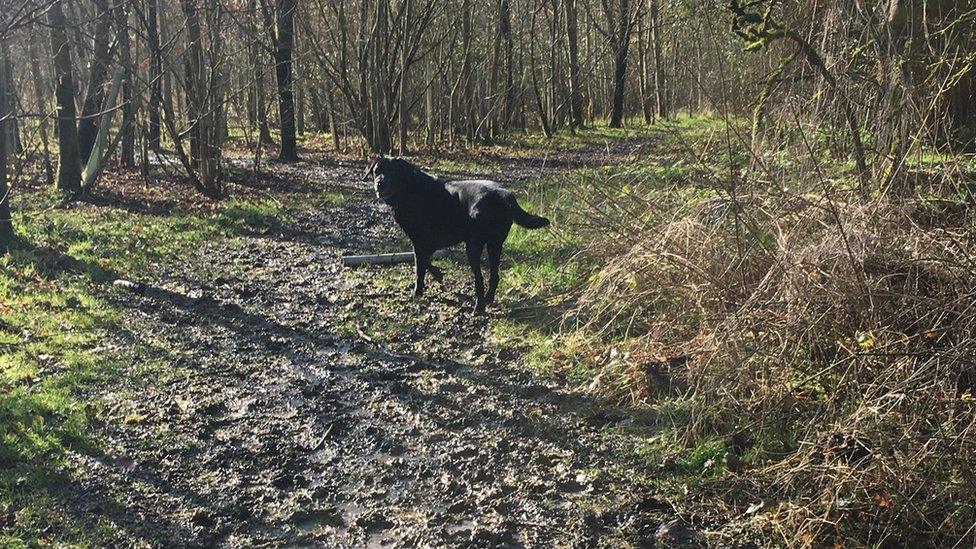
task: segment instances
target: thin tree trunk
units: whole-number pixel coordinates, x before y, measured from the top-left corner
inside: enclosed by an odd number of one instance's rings
[[[466,138],[469,143],[473,141],[476,127],[474,117],[474,83],[472,75],[472,29],[470,0],[464,0],[462,7],[462,26],[463,58],[461,70],[462,92],[462,100],[461,111],[465,121],[465,132]]]
[[[162,85],[163,81],[162,68],[162,56],[161,52],[158,16],[158,0],[147,0],[147,24],[148,44],[150,60],[149,67],[149,101],[147,106],[148,114],[148,147],[157,152],[160,148],[160,138],[161,134],[160,119],[160,111],[162,99]]]
[[[384,155],[391,150],[391,144],[387,102],[389,86],[386,77],[386,67],[389,62],[387,58],[388,48],[388,40],[376,38],[373,42],[371,72],[373,79],[372,85],[373,111],[372,129],[374,138],[373,143],[373,151]],[[376,7],[374,31],[376,37],[386,37],[388,33],[388,11],[389,7],[387,2],[379,2]]]
[[[75,106],[75,89],[72,74],[72,64],[70,46],[67,34],[68,25],[62,10],[62,2],[53,2],[48,11],[48,19],[55,76],[55,96],[58,125],[59,162],[55,182],[56,188],[65,193],[75,194],[81,190],[81,164]]]
[[[546,137],[552,137],[553,133],[549,121],[543,102],[537,76],[535,52],[536,34],[536,14],[534,11],[531,18],[530,31],[530,37],[529,41],[530,47],[529,63],[532,83],[538,110],[543,131]]]
[[[667,119],[669,115],[669,111],[665,83],[665,77],[661,39],[660,0],[649,0],[651,11],[651,46],[653,51],[654,89],[657,116],[662,119]]]
[[[429,150],[433,148],[435,141],[436,134],[434,108],[434,83],[432,71],[433,62],[429,59],[425,66],[425,78],[428,83],[425,93],[425,108],[426,130],[426,144]]]
[[[549,80],[549,93],[550,99],[549,104],[551,125],[554,132],[562,125],[562,119],[560,107],[561,104],[559,90],[560,78],[558,77],[559,71],[559,61],[560,57],[558,49],[561,42],[559,36],[561,27],[559,23],[559,10],[558,0],[553,0],[552,20],[550,28],[549,45],[550,56],[548,65],[550,70]]]
[[[499,102],[498,84],[502,37],[501,30],[501,3],[499,3],[499,12],[498,31],[495,33],[490,66],[490,74],[486,96],[487,108],[488,111],[485,124],[484,139],[487,144],[491,139],[499,125],[497,121],[499,117]]]
[[[8,80],[7,73],[10,68],[7,58],[7,43],[4,39],[0,44],[1,51],[0,56],[0,97],[0,252],[7,250],[13,244],[14,234],[10,204],[10,191],[7,180],[7,126],[13,111],[5,100],[7,96],[6,84]]]
[[[134,122],[133,85],[133,80],[132,76],[134,68],[131,61],[128,21],[128,2],[119,2],[115,8],[116,16],[117,35],[119,44],[119,61],[125,73],[122,86],[122,124],[120,129],[121,135],[121,161],[123,166],[130,169],[135,166]]]
[[[40,115],[39,124],[39,133],[43,150],[46,181],[49,186],[54,184],[54,172],[50,152],[48,132],[48,111],[47,94],[45,90],[43,78],[40,69],[40,59],[36,39],[36,32],[40,29],[34,26],[28,34],[28,54],[31,74],[37,108]]]
[[[6,65],[7,69],[5,72],[5,96],[7,112],[9,112],[10,116],[6,123],[7,141],[7,148],[12,151],[17,155],[23,155],[23,144],[20,137],[20,126],[17,116],[19,102],[16,93],[16,86],[13,77],[12,65],[9,55],[9,51],[4,46],[3,57],[3,61]]]
[[[408,154],[407,149],[407,126],[409,119],[407,111],[408,109],[408,102],[406,97],[406,93],[408,85],[409,70],[409,54],[410,44],[407,37],[410,36],[411,0],[405,0],[404,9],[404,16],[402,28],[403,43],[401,45],[401,56],[400,63],[401,67],[400,82],[398,98],[399,154],[404,155]]]
[[[335,152],[341,152],[339,130],[337,126],[335,115],[335,96],[334,91],[330,88],[328,91],[327,105],[329,126]]]
[[[638,55],[638,79],[641,110],[645,121],[648,125],[653,124],[654,120],[654,113],[651,102],[651,86],[649,80],[648,44],[649,40],[645,36],[641,21],[638,27],[637,37]]]
[[[92,58],[85,100],[82,110],[82,116],[78,124],[78,134],[80,153],[85,160],[90,156],[98,131],[99,117],[104,101],[105,90],[104,86],[110,62],[109,35],[111,27],[111,16],[108,0],[92,0],[96,8],[96,27],[93,39],[94,53]]]
[[[296,131],[296,135],[302,135],[305,131],[305,107],[306,79],[303,73],[304,63],[300,60],[302,59],[301,52],[295,52],[296,47],[295,44],[301,43],[301,37],[299,33],[298,38],[293,38],[293,42],[292,63],[293,67],[292,74],[292,80],[294,92],[294,104]],[[300,32],[296,27],[296,33]]]
[[[578,13],[576,7],[577,0],[564,0],[569,58],[570,117],[572,128],[577,129],[582,128],[584,123],[583,103],[582,90],[580,80],[579,44],[578,27]]]
[[[298,161],[296,131],[296,125],[292,67],[292,55],[294,32],[294,18],[297,0],[276,0],[276,45],[274,59],[278,95],[279,119],[281,134],[281,144],[279,154],[279,161]]]
[[[621,127],[623,121],[626,77],[630,30],[630,19],[629,0],[619,0],[619,9],[616,33],[614,43],[614,68],[612,105],[610,127],[615,128]]]
[[[194,179],[200,192],[212,198],[217,198],[221,195],[219,160],[219,148],[214,145],[215,134],[216,106],[209,101],[210,94],[208,89],[204,66],[204,57],[200,21],[201,15],[195,0],[181,0],[183,11],[186,18],[186,28],[188,44],[186,55],[186,87],[188,111],[191,126],[189,132],[191,143],[191,156],[193,168],[196,172]]]
[[[511,13],[510,0],[501,0],[501,10],[500,31],[502,38],[505,71],[504,112],[503,125],[506,129],[511,125],[514,113],[516,98],[514,80],[514,49],[512,33]]]

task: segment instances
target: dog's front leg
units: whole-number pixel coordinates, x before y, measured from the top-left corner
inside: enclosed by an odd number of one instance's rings
[[[423,295],[425,291],[425,276],[427,271],[430,266],[432,252],[415,246],[414,248],[415,262],[415,279],[414,296],[419,297]]]

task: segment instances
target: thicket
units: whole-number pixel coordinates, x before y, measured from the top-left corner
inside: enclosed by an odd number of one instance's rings
[[[725,124],[688,141],[675,134],[686,154],[676,170],[635,163],[581,186],[579,203],[589,207],[576,230],[595,240],[588,257],[598,265],[566,319],[565,327],[590,337],[576,360],[593,361],[599,370],[590,388],[622,402],[650,405],[670,428],[658,435],[657,460],[668,462],[706,449],[715,456],[691,476],[706,478],[676,502],[689,513],[724,518],[712,524],[714,537],[730,543],[746,529],[772,545],[945,546],[973,544],[976,494],[976,338],[976,232],[972,212],[973,45],[974,7],[966,2],[815,3],[733,2],[711,14],[723,13],[750,59],[743,66],[732,53],[705,94]],[[723,93],[744,66],[754,67],[753,100],[736,103]]]

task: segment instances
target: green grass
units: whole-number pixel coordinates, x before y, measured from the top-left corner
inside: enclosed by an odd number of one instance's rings
[[[50,250],[22,249],[0,259],[0,307],[4,308],[0,330],[0,420],[0,515],[13,515],[14,520],[0,531],[0,545],[37,544],[42,540],[41,532],[52,530],[72,541],[90,537],[97,540],[97,532],[82,534],[83,524],[67,524],[57,511],[56,496],[63,490],[69,490],[72,483],[65,475],[65,451],[92,451],[94,443],[89,437],[91,424],[101,412],[100,402],[90,394],[90,389],[111,380],[121,363],[117,353],[108,352],[101,346],[120,325],[119,313],[97,296],[93,286],[108,278],[106,270],[97,264],[84,263]]]
[[[443,158],[435,157],[426,162],[425,168],[429,171],[436,174],[458,174],[491,173],[500,169],[499,163],[494,159],[475,156],[463,159],[455,158]]]
[[[578,353],[585,347],[583,333],[562,324],[562,314],[576,290],[588,282],[599,262],[584,250],[602,236],[583,233],[578,227],[585,227],[591,214],[584,205],[609,197],[623,198],[630,194],[642,201],[659,196],[687,208],[716,195],[714,188],[693,186],[693,177],[704,172],[701,166],[678,161],[665,149],[642,150],[633,157],[617,164],[573,169],[562,175],[533,182],[519,191],[519,202],[528,210],[550,218],[553,228],[533,231],[514,227],[505,246],[506,264],[502,274],[500,301],[510,314],[493,325],[493,336],[498,342],[524,349],[523,358],[534,370],[544,373],[562,372],[578,384],[588,383],[598,371],[596,365]],[[715,120],[678,120],[674,124],[696,132],[715,128]],[[586,135],[590,138],[603,132],[635,132],[633,128],[617,130],[595,128]]]
[[[115,387],[121,371],[128,375],[155,368],[156,364],[131,365],[138,350],[148,348],[153,342],[135,340],[134,345],[118,346],[116,336],[128,330],[121,312],[106,299],[114,278],[140,278],[167,261],[176,261],[207,240],[266,231],[287,214],[283,205],[272,201],[227,201],[212,212],[161,216],[136,213],[115,208],[81,206],[66,209],[54,207],[51,197],[36,195],[19,199],[15,223],[20,242],[0,260],[0,504],[0,533],[0,546],[34,546],[46,544],[100,546],[109,538],[110,525],[75,521],[61,509],[63,498],[77,490],[77,478],[88,472],[75,469],[68,457],[70,452],[101,454],[100,442],[92,436],[94,426],[101,421],[121,421],[106,414],[98,389],[110,385],[124,392],[136,382],[130,376],[125,384]],[[339,196],[325,195],[324,201],[342,200]]]
[[[515,148],[524,152],[533,154],[581,149],[588,146],[603,145],[612,142],[650,135],[661,131],[662,126],[658,125],[649,126],[641,119],[631,119],[621,128],[610,128],[606,121],[600,121],[577,131],[563,130],[556,132],[550,137],[546,137],[543,133],[536,131],[525,133],[510,133],[499,140],[499,146]]]

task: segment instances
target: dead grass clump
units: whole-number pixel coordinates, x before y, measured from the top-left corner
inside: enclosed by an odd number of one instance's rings
[[[778,529],[789,539],[811,544],[856,542],[868,544],[973,541],[976,512],[976,403],[973,371],[976,348],[976,230],[972,218],[920,200],[844,203],[816,194],[726,200],[717,211],[715,199],[634,232],[624,253],[608,257],[583,291],[575,314],[587,329],[623,349],[598,380],[613,379],[604,387],[643,399],[658,395],[660,364],[670,365],[665,375],[692,397],[694,422],[686,426],[685,440],[725,437],[744,431],[752,433],[756,446],[746,454],[741,481],[753,482],[770,502],[767,513],[747,517],[764,530]],[[673,357],[690,357],[678,365]],[[730,478],[710,480],[720,485]]]

